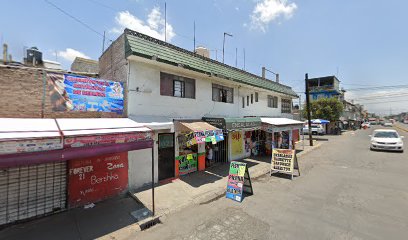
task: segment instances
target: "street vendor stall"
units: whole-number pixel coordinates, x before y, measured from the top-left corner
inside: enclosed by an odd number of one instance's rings
[[[261,118],[262,124],[262,130],[266,132],[267,138],[265,144],[266,152],[268,155],[272,153],[272,148],[289,149],[295,149],[294,143],[299,140],[299,131],[303,126],[303,122],[291,119],[283,118]]]
[[[175,173],[176,177],[200,170],[204,170],[206,167],[206,145],[211,148],[213,144],[224,140],[222,130],[202,121],[190,121],[185,120],[181,121],[175,121],[175,129],[177,142],[176,147],[176,165]]]

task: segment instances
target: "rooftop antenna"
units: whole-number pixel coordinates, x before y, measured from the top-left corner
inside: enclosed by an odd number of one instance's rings
[[[167,16],[166,11],[167,13],[166,8],[166,1],[164,4],[165,8],[164,12],[165,16],[165,22],[164,29],[165,35],[164,33],[165,37],[165,42],[167,42],[167,18],[166,14]]]
[[[193,36],[194,34],[194,39],[193,42],[194,40],[194,45],[193,52],[197,51],[196,50],[196,31],[195,20],[194,23],[194,29]]]

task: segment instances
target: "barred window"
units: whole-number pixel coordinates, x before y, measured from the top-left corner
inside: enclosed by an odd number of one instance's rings
[[[223,86],[217,84],[213,84],[212,87],[212,100],[218,102],[233,103],[233,88],[231,88]]]
[[[272,96],[268,95],[268,107],[273,108],[278,108],[278,97],[274,96]]]
[[[281,113],[291,113],[292,107],[292,100],[290,99],[281,99]]]

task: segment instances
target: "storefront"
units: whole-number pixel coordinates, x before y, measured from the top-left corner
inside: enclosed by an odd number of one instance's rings
[[[228,160],[231,161],[241,159],[252,155],[259,154],[260,151],[262,151],[260,138],[262,133],[261,132],[261,122],[260,118],[254,117],[249,117],[247,118],[203,118],[203,120],[223,130],[225,138],[228,139]]]
[[[127,151],[148,148],[152,147],[151,133],[150,129],[143,127],[128,119],[0,119],[0,225],[54,213],[73,207],[96,202],[119,194],[127,190],[128,182],[128,168]]]
[[[303,126],[303,122],[285,118],[261,118],[262,124],[262,129],[265,134],[265,146],[266,152],[265,150],[266,155],[271,155],[273,148],[287,149],[291,149],[295,148],[295,144],[299,139],[299,133]]]
[[[200,171],[211,165],[212,159],[206,161],[206,154],[210,149],[214,152],[214,145],[224,140],[224,137],[221,130],[203,121],[186,121],[175,121],[174,125],[176,137],[176,147],[175,170],[176,177],[184,175],[198,170]]]

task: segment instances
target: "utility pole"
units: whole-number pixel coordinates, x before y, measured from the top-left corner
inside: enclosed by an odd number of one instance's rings
[[[311,119],[311,115],[310,110],[311,112],[310,105],[310,98],[309,94],[308,79],[308,75],[306,72],[305,76],[305,80],[306,96],[306,108],[307,112],[308,126],[308,130],[309,140],[310,146],[313,146],[312,132]]]

